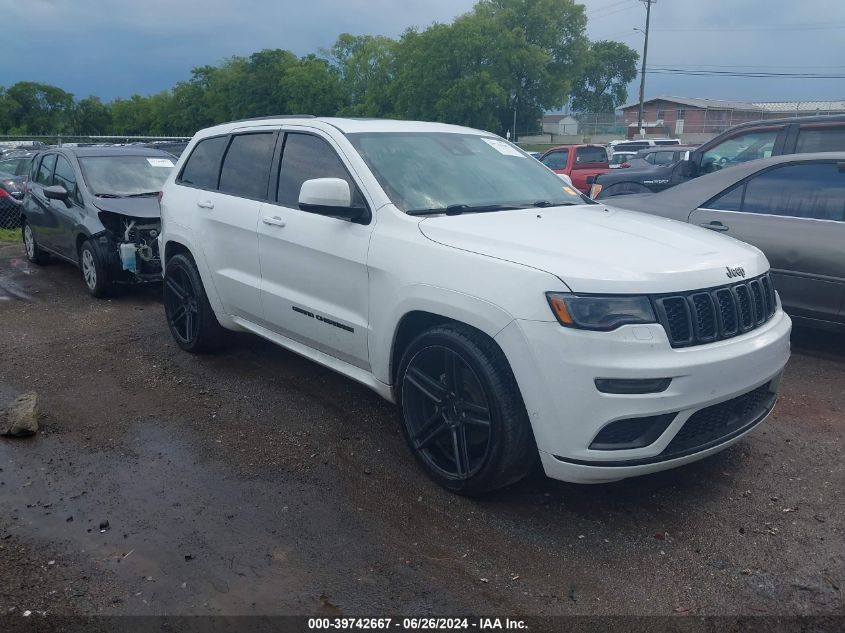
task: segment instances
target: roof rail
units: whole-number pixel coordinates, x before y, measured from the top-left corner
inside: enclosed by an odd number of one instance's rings
[[[307,114],[288,114],[284,115],[272,115],[248,118],[227,122],[230,123],[235,123],[255,121],[279,119],[313,118],[316,118],[315,115]]]

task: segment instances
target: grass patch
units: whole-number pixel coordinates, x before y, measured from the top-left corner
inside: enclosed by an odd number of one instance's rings
[[[528,144],[516,143],[520,148],[527,152],[537,151],[544,152],[549,149],[558,145],[544,144]]]
[[[20,229],[4,229],[0,228],[0,242],[17,242],[21,241],[21,236]]]

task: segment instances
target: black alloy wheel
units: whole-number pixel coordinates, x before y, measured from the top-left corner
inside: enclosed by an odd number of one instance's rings
[[[165,312],[170,331],[174,339],[181,348],[192,353],[215,351],[225,344],[225,330],[219,323],[209,302],[198,271],[194,262],[187,254],[176,254],[166,262],[163,288]]]
[[[477,474],[489,455],[491,443],[491,419],[490,406],[480,381],[471,367],[455,350],[440,346],[429,346],[414,354],[406,370],[402,398],[404,403],[409,434],[414,448],[429,466],[444,477],[455,480],[466,480]]]
[[[178,267],[165,279],[165,307],[169,325],[173,335],[180,344],[189,345],[197,338],[199,325],[197,292],[184,268]]]
[[[421,332],[404,350],[397,372],[397,393],[402,415],[401,428],[411,451],[428,475],[445,488],[466,495],[482,494],[512,484],[525,476],[538,465],[539,455],[523,400],[507,358],[493,339],[481,331],[461,323],[449,322]]]

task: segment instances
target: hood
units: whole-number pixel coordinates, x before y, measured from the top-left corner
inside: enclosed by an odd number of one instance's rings
[[[765,256],[755,247],[704,229],[663,218],[601,205],[580,205],[571,207],[540,208],[424,218],[419,224],[420,231],[428,238],[437,243],[535,268],[556,275],[574,292],[659,294],[725,285],[730,282],[726,268],[742,267],[750,278],[769,269]]]
[[[159,201],[156,196],[146,196],[148,197],[128,198],[94,198],[93,204],[98,210],[110,212],[136,218],[160,218],[161,213]]]

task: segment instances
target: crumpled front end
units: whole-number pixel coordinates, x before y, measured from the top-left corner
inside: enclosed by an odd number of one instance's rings
[[[133,217],[101,210],[99,217],[106,230],[104,235],[106,251],[115,280],[127,283],[140,283],[161,281],[162,269],[158,243],[158,237],[161,231],[161,223],[160,218]]]

